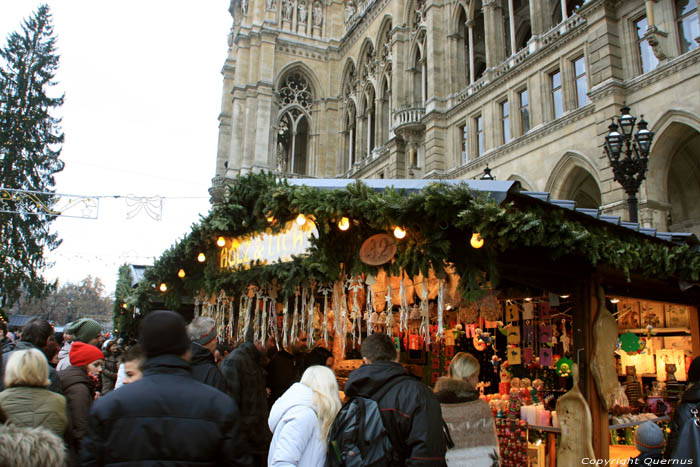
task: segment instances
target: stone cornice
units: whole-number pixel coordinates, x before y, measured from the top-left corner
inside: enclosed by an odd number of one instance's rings
[[[626,95],[640,90],[681,71],[697,64],[700,60],[700,48],[697,48],[692,51],[677,57],[665,63],[661,64],[655,69],[649,72],[626,81],[614,80],[608,80],[600,84],[589,91],[589,97],[593,100],[598,100],[618,92]]]
[[[655,70],[627,81],[625,85],[627,92],[634,92],[651,85],[659,81],[679,72],[700,62],[700,48],[697,48],[692,51],[672,59],[665,63],[659,65]]]
[[[328,61],[330,58],[328,48],[324,48],[313,45],[293,42],[286,39],[279,39],[274,47],[276,51],[313,59],[321,61]]]

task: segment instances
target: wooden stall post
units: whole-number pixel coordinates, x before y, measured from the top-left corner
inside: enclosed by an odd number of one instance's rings
[[[592,275],[580,282],[576,290],[573,320],[575,328],[574,337],[574,352],[573,359],[579,364],[580,380],[580,386],[591,412],[592,428],[592,444],[597,459],[609,459],[609,449],[608,414],[601,403],[590,367],[590,363],[593,351],[593,332],[592,328],[597,311],[597,278]]]

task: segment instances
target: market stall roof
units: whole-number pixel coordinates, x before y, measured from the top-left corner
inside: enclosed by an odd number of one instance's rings
[[[478,180],[467,180],[441,179],[437,180],[425,179],[360,179],[362,183],[374,190],[379,192],[392,188],[398,191],[415,192],[420,191],[430,184],[439,183],[452,185],[465,184],[471,189],[477,192],[483,193],[499,203],[503,202],[509,194],[518,193],[521,185],[516,181]],[[329,179],[295,178],[286,180],[289,185],[304,186],[324,190],[344,189],[349,185],[356,183],[358,179]]]
[[[29,315],[10,315],[9,318],[8,327],[11,329],[18,329],[23,327],[28,321],[34,317]]]
[[[637,223],[623,222],[619,216],[612,216],[604,215],[597,209],[578,208],[575,201],[552,199],[550,193],[542,192],[521,191],[520,183],[516,181],[439,179],[361,179],[362,183],[374,190],[380,192],[390,188],[400,191],[413,192],[421,191],[427,186],[434,183],[439,183],[451,185],[465,184],[472,190],[483,194],[499,203],[518,195],[525,196],[562,208],[586,215],[595,219],[669,242],[676,243],[687,243],[691,245],[698,246],[700,242],[694,234],[682,232],[659,232],[655,229],[643,228]],[[317,178],[295,178],[286,180],[289,185],[298,186],[304,186],[324,190],[344,189],[349,185],[356,183],[357,179],[343,179],[335,178],[331,179]]]

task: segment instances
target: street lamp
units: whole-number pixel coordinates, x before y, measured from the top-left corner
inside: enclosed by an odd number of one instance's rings
[[[637,193],[646,173],[649,153],[654,133],[647,129],[647,122],[642,118],[637,124],[637,132],[633,135],[634,125],[637,118],[630,114],[630,108],[624,104],[621,110],[621,115],[617,117],[617,124],[614,117],[609,127],[609,132],[605,139],[604,149],[610,161],[613,170],[614,180],[621,184],[628,196],[629,222],[638,222],[637,203]]]
[[[495,180],[495,177],[491,174],[491,170],[487,165],[483,172],[483,174],[480,178],[480,180]]]

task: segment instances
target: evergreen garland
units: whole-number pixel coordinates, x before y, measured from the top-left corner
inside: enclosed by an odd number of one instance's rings
[[[404,226],[408,235],[397,243],[397,253],[393,262],[385,266],[395,275],[402,269],[411,276],[421,273],[426,276],[431,268],[440,275],[449,261],[461,277],[460,288],[464,298],[474,299],[479,296],[486,283],[498,284],[497,258],[525,249],[541,250],[551,260],[574,257],[592,266],[606,266],[626,272],[662,279],[673,277],[684,280],[697,281],[700,274],[700,255],[688,245],[676,245],[616,228],[573,220],[565,210],[546,205],[517,209],[512,202],[499,205],[482,193],[475,193],[465,185],[430,184],[419,192],[408,193],[390,189],[379,193],[359,181],[344,189],[326,190],[304,186],[292,186],[268,173],[241,176],[228,187],[223,202],[213,208],[189,234],[166,251],[145,274],[145,279],[136,290],[131,301],[146,311],[157,291],[156,285],[165,282],[169,290],[158,300],[176,308],[182,297],[193,297],[204,291],[207,295],[223,290],[230,296],[237,296],[251,284],[259,286],[277,280],[282,297],[290,297],[296,287],[309,277],[321,281],[334,281],[343,274],[377,273],[378,268],[366,265],[359,260],[358,251],[363,241],[375,233],[390,232],[394,226]],[[216,240],[218,236],[237,237],[263,232],[278,232],[301,212],[314,219],[318,232],[307,255],[294,257],[291,262],[252,266],[248,269],[220,270]],[[485,240],[484,247],[477,250],[468,246],[472,232],[479,232]],[[351,228],[341,232],[335,225],[342,216],[351,218]],[[198,263],[196,257],[201,252],[207,256],[206,263]],[[180,279],[177,274],[182,267],[187,277]]]

